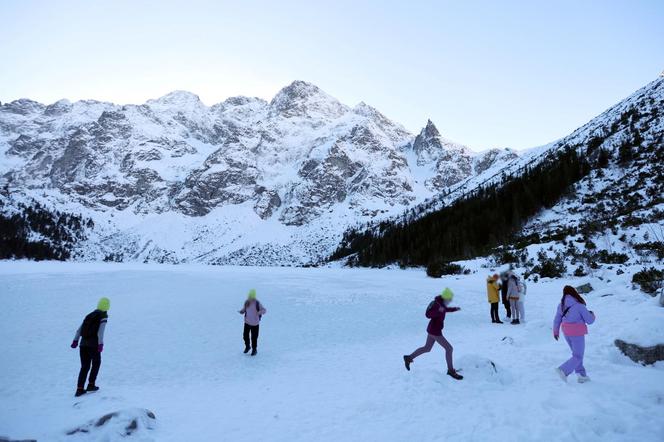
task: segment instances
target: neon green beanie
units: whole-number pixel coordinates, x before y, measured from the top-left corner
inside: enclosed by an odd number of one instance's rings
[[[256,298],[256,290],[251,288],[248,294],[248,299],[253,300],[257,299]]]
[[[110,301],[108,298],[104,297],[102,297],[99,301],[96,309],[106,312],[110,309]]]
[[[452,300],[454,295],[450,288],[445,288],[440,296],[441,296],[441,298],[445,300],[450,301]]]

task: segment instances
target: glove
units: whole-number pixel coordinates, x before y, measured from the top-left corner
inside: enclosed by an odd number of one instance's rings
[[[101,353],[103,351],[104,345],[105,344],[99,344],[98,347],[98,351]]]
[[[71,345],[71,349],[72,348],[74,349],[78,347],[78,340],[73,340]]]

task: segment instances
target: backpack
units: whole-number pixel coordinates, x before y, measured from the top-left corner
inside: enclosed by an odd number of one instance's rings
[[[93,340],[97,339],[97,335],[100,327],[101,320],[107,316],[105,312],[101,312],[96,310],[87,315],[84,320],[81,326],[81,338],[88,340]]]

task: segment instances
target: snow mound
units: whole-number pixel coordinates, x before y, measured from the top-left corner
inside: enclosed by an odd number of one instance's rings
[[[141,440],[147,431],[154,429],[156,419],[155,415],[151,410],[137,408],[135,409],[126,409],[106,414],[97,419],[93,419],[85,424],[69,430],[66,433],[67,436],[79,436],[87,441],[94,440],[104,441],[109,440],[114,440],[114,437],[137,437]]]
[[[498,365],[490,359],[477,355],[470,354],[459,357],[455,364],[461,370],[464,377],[474,382],[479,382],[483,381],[505,385],[513,383],[513,377],[511,373],[503,367]]]

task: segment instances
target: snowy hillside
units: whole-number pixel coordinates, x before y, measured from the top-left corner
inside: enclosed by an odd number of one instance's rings
[[[430,266],[434,274],[451,261],[494,254],[497,263],[524,266],[534,275],[562,276],[568,273],[589,274],[604,266],[620,274],[625,272],[625,266],[637,266],[653,278],[652,282],[661,287],[662,260],[664,256],[664,131],[664,79],[660,77],[567,136],[553,143],[528,151],[499,170],[489,169],[450,187],[448,191],[411,208],[399,216],[348,231],[333,258],[349,258],[349,263],[368,266],[392,264]]]
[[[226,440],[315,441],[533,441],[661,441],[664,436],[664,367],[661,362],[645,367],[628,360],[613,344],[617,338],[644,345],[658,344],[664,332],[663,308],[656,307],[657,300],[630,289],[628,279],[605,273],[565,281],[577,285],[588,281],[597,289],[585,298],[597,317],[587,336],[585,364],[592,382],[579,385],[573,375],[565,385],[553,370],[570,356],[568,347],[552,339],[551,324],[564,282],[546,279],[528,285],[525,325],[491,324],[485,289],[486,270],[475,263],[463,263],[478,274],[432,280],[419,271],[351,269],[317,269],[14,262],[1,261],[0,324],[3,362],[0,366],[0,436],[43,441],[203,441]],[[68,348],[77,326],[103,294],[111,299],[98,392],[75,399],[73,395],[79,366],[78,351]],[[429,301],[447,285],[456,293],[453,303],[462,309],[446,317],[444,333],[454,347],[454,362],[465,378],[458,382],[445,375],[444,355],[440,347],[417,359],[408,373],[401,358],[425,342],[427,321],[423,314]],[[237,312],[251,286],[268,310],[262,321],[258,355],[253,358],[242,353],[242,318]],[[102,426],[88,425],[113,412],[121,412]],[[123,437],[133,418],[138,420],[131,437]],[[154,422],[141,413],[144,408],[154,413]],[[89,431],[66,436],[77,428]]]
[[[78,259],[175,262],[299,264],[319,261],[332,251],[348,226],[396,214],[486,170],[495,170],[516,157],[515,152],[494,150],[478,154],[442,138],[431,121],[417,137],[364,102],[349,108],[314,85],[297,80],[280,91],[269,103],[258,98],[234,97],[208,107],[193,93],[178,91],[140,105],[119,105],[89,100],[72,103],[62,100],[48,106],[26,99],[0,105],[0,184],[5,207],[38,203],[47,208],[93,219],[95,227],[71,254]]]

